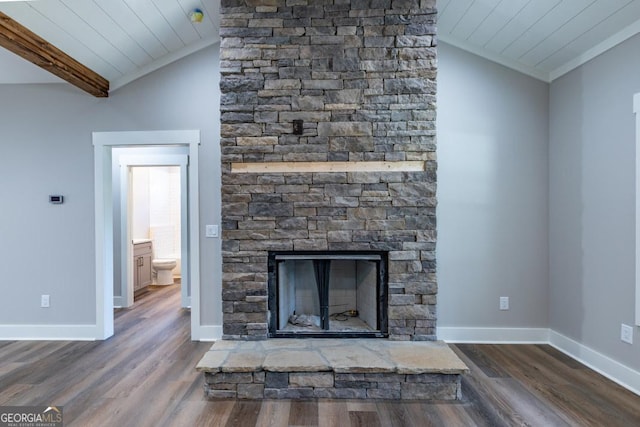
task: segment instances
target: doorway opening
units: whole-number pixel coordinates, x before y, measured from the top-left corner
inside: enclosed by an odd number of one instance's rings
[[[200,132],[196,130],[180,131],[93,132],[95,188],[96,294],[96,313],[95,338],[100,340],[109,338],[114,332],[114,289],[123,283],[122,279],[123,270],[129,274],[132,270],[127,267],[115,270],[117,253],[129,252],[130,244],[126,245],[127,250],[121,250],[114,237],[119,228],[122,239],[122,230],[129,231],[127,226],[122,227],[122,218],[114,214],[114,206],[117,198],[122,204],[123,193],[129,194],[128,190],[119,193],[113,182],[114,172],[114,149],[170,148],[185,150],[184,165],[181,169],[186,187],[182,197],[187,205],[183,210],[186,223],[186,244],[182,245],[182,251],[187,251],[188,266],[183,266],[182,281],[186,273],[190,285],[191,325],[191,336],[193,340],[200,340],[200,298],[199,255],[198,148],[200,142]],[[135,157],[132,150],[125,164],[130,166],[144,161]],[[127,266],[133,258],[132,254],[120,255],[121,265]],[[124,182],[128,181],[129,167],[120,168],[120,176],[125,175]],[[123,241],[130,241],[130,236],[125,234]],[[146,163],[157,163],[159,159],[152,159]],[[173,159],[171,164],[182,165]]]

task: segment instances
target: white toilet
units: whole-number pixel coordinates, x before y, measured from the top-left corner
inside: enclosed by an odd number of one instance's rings
[[[152,260],[152,265],[157,274],[156,281],[156,285],[170,285],[174,283],[173,274],[173,270],[177,264],[177,260],[168,258],[161,258]]]
[[[175,239],[176,231],[176,225],[154,225],[150,226],[150,237],[153,241],[153,253],[152,266],[156,274],[156,285],[170,285],[174,284],[173,271],[177,266],[178,262],[180,250],[179,243],[176,245]]]

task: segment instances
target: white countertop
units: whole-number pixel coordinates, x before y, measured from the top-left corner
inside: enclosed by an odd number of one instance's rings
[[[132,240],[132,244],[136,245],[137,244],[149,243],[153,240],[147,238],[145,239],[134,239]]]

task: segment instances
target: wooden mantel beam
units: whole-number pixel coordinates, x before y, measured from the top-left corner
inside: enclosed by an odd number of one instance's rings
[[[0,46],[5,48],[38,66],[46,70],[77,87],[97,97],[108,97],[109,85],[108,80],[91,70],[14,20],[0,11]]]
[[[307,173],[330,172],[398,172],[421,171],[425,171],[425,161],[331,161],[327,162],[273,162],[251,163],[231,163],[231,173]]]

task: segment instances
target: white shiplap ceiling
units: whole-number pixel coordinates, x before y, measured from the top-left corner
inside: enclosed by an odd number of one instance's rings
[[[112,91],[144,75],[180,58],[219,41],[219,0],[37,0],[0,2],[1,11],[110,81]],[[640,0],[437,0],[439,13],[438,32],[441,40],[545,81],[551,81],[628,38],[640,32]],[[32,83],[62,81],[0,47],[0,83]],[[192,23],[188,16],[194,8],[201,8],[205,15],[202,23]]]
[[[112,91],[150,72],[214,43],[219,40],[219,0],[38,0],[24,1],[0,2],[0,11],[7,15],[108,80]],[[0,48],[0,82],[21,82],[18,73],[23,73],[30,63]],[[32,65],[35,70],[24,74],[23,83],[62,81]],[[204,12],[204,19],[199,23],[191,22],[190,15],[196,7]]]
[[[525,73],[545,81],[551,81],[634,35],[640,32],[640,0],[438,0],[439,19],[438,24],[438,35],[441,40]]]

